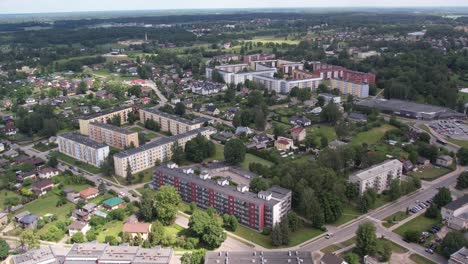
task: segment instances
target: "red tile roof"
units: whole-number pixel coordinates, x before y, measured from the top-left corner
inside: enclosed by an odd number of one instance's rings
[[[150,226],[152,225],[145,223],[125,223],[123,227],[122,232],[133,233],[148,233],[150,230]]]
[[[79,193],[82,198],[86,199],[91,196],[96,195],[99,193],[99,190],[93,187],[90,187],[84,190]]]

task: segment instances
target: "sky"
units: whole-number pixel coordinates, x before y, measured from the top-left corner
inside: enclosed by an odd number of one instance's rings
[[[434,6],[468,6],[468,0],[361,0],[335,0],[331,1],[317,0],[173,0],[169,1],[165,0],[68,0],[0,0],[0,14],[37,13],[62,12],[97,11],[138,10],[184,9],[231,8],[267,8],[300,7],[357,7],[361,6],[374,7],[399,7]]]

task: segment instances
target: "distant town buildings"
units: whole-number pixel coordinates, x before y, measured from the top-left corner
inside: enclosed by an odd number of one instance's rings
[[[394,159],[392,160],[388,160],[379,164],[374,165],[369,168],[356,172],[349,176],[349,182],[357,184],[360,194],[364,193],[368,189],[373,188],[376,192],[380,193],[385,190],[387,190],[390,186],[391,181],[395,179],[399,179],[402,174],[403,164],[398,160]]]
[[[87,137],[82,136],[77,134],[68,133],[58,135],[58,148],[59,152],[65,154],[78,160],[92,165],[98,167],[103,163],[109,154],[110,149],[107,145],[94,141]]]
[[[194,82],[190,84],[190,88],[193,94],[206,95],[210,95],[219,93],[224,91],[227,90],[227,86],[228,85],[224,84],[205,81],[203,82]]]

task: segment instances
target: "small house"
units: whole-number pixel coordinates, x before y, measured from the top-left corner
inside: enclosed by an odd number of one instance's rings
[[[19,223],[23,229],[36,228],[37,226],[38,220],[39,220],[38,216],[31,214],[29,214],[19,219]]]
[[[33,185],[33,186],[32,190],[39,196],[45,195],[47,193],[51,191],[54,186],[54,183],[49,179],[45,179],[41,181],[40,181]]]
[[[125,202],[121,199],[117,197],[113,197],[113,198],[108,199],[103,202],[103,207],[108,210],[113,210],[125,207]]]
[[[436,161],[436,165],[443,167],[448,167],[452,165],[453,163],[453,159],[452,157],[447,155],[442,155],[444,156],[439,156]]]
[[[86,234],[90,229],[91,228],[89,224],[86,222],[76,220],[72,222],[68,227],[69,236],[73,236],[76,233],[80,232],[84,234]]]
[[[278,137],[276,141],[275,142],[275,148],[280,151],[288,151],[294,148],[294,144],[293,140],[285,137]]]
[[[99,195],[99,191],[98,189],[93,187],[86,188],[88,189],[83,190],[79,193],[81,198],[85,200],[91,199],[97,197]]]
[[[59,171],[57,169],[53,168],[43,168],[39,170],[37,174],[39,178],[44,179],[49,179],[51,178],[59,175]]]
[[[293,139],[294,140],[300,142],[304,140],[305,140],[306,136],[306,129],[305,129],[302,127],[295,127],[291,129],[291,135]]]
[[[138,236],[145,240],[147,240],[151,229],[151,224],[143,223],[130,223],[128,222],[124,224],[122,231],[124,233],[128,233],[130,234],[132,238],[138,237]]]

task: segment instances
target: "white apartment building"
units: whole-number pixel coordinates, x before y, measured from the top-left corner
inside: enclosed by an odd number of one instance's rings
[[[362,195],[367,189],[373,188],[379,193],[389,188],[391,181],[395,179],[399,179],[402,174],[402,169],[403,165],[397,158],[392,160],[388,160],[382,163],[374,165],[367,169],[359,171],[349,176],[349,182],[358,184],[359,191]]]
[[[58,135],[58,146],[59,152],[63,153],[78,160],[92,165],[98,167],[103,163],[109,154],[109,146],[95,141],[87,137],[82,136],[77,134],[69,133]]]
[[[172,146],[176,141],[180,147],[184,148],[186,143],[200,134],[208,138],[212,134],[216,133],[216,129],[209,127],[204,127],[166,138],[163,138],[141,146],[137,148],[131,149],[113,155],[114,161],[115,174],[125,178],[128,164],[130,164],[132,174],[138,173],[154,166],[157,161],[161,162],[169,160],[172,156]]]
[[[166,113],[159,110],[155,108],[149,108],[145,109],[140,109],[140,119],[143,123],[147,120],[151,119],[159,123],[161,131],[168,131],[175,135],[176,135],[188,132],[192,130],[198,129],[202,127],[205,122],[208,121],[206,118],[199,118],[192,120],[187,119],[179,116]]]
[[[457,230],[465,230],[468,226],[468,195],[465,195],[460,198],[448,204],[441,208],[441,212],[442,218],[445,222],[448,227]]]
[[[243,84],[247,80],[253,80],[254,76],[268,76],[272,77],[277,72],[277,68],[267,68],[263,70],[258,70],[254,71],[250,70],[249,65],[247,64],[237,64],[235,65],[225,65],[217,66],[214,68],[206,68],[205,73],[207,79],[212,81],[212,75],[214,70],[218,71],[219,73],[227,84],[233,83],[237,85],[239,83]]]
[[[296,79],[298,80],[285,80],[267,76],[254,76],[253,79],[256,83],[262,84],[267,90],[272,91],[272,90],[278,93],[287,94],[295,87],[297,87],[300,89],[310,89],[314,92],[322,82],[322,78]]]

